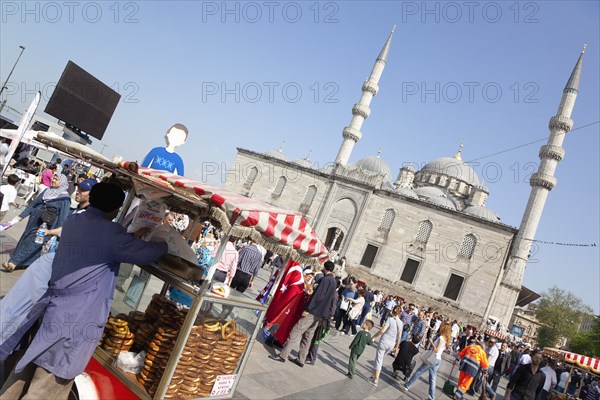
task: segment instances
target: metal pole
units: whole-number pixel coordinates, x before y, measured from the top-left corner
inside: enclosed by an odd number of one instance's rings
[[[18,57],[9,74],[7,78],[2,87],[1,89],[0,87],[0,96],[6,87],[6,85],[12,74],[17,64],[25,49],[25,47],[23,46],[19,46],[21,49],[21,51]]]

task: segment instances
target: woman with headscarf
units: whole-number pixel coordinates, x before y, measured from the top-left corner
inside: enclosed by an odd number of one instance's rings
[[[70,203],[70,197],[68,193],[68,181],[66,176],[61,174],[55,173],[52,178],[51,184],[50,188],[41,193],[19,216],[14,218],[10,223],[13,225],[29,215],[29,219],[25,229],[9,261],[2,263],[3,268],[11,273],[15,268],[26,268],[39,257],[43,245],[35,242],[36,235],[41,225],[46,222],[48,229],[54,229],[62,226],[69,213]]]

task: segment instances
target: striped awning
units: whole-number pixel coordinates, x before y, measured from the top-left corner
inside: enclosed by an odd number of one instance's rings
[[[485,332],[488,336],[492,336],[501,340],[505,340],[507,337],[507,335],[496,331],[491,329],[487,329]]]
[[[316,258],[324,261],[328,256],[328,251],[308,223],[302,214],[274,206],[264,202],[249,198],[234,192],[198,181],[163,171],[140,167],[138,173],[148,177],[158,178],[175,186],[186,190],[209,201],[218,211],[211,215],[227,230],[231,228],[231,235],[241,237],[248,237],[267,248],[281,255],[288,255],[299,261],[307,261],[306,258]]]
[[[574,353],[568,352],[564,352],[564,358],[566,362],[573,363],[580,367],[588,369],[596,374],[600,374],[600,359],[596,358],[589,357],[582,355]]]
[[[328,258],[328,252],[302,214],[249,198],[225,189],[163,171],[140,167],[134,162],[114,162],[87,147],[40,131],[36,138],[41,142],[97,165],[110,171],[118,171],[142,182],[170,190],[193,204],[201,200],[211,204],[211,217],[219,222],[224,230],[237,237],[247,237],[278,254],[285,257],[289,256],[295,261],[316,266]]]

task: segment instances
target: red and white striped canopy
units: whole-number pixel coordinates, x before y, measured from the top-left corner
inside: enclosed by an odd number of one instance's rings
[[[205,199],[224,212],[230,225],[237,227],[250,228],[259,233],[263,238],[272,243],[289,246],[305,257],[316,257],[323,260],[328,254],[327,250],[319,239],[302,214],[274,206],[267,203],[249,198],[225,189],[216,187],[194,180],[163,171],[140,167],[138,173],[144,175],[162,179],[175,186],[189,190]]]
[[[260,240],[262,245],[281,255],[288,255],[297,261],[314,264],[325,261],[328,255],[328,251],[301,214],[248,198],[239,194],[198,181],[179,176],[168,172],[139,167],[134,163],[112,161],[85,146],[41,132],[36,136],[39,141],[109,170],[121,169],[123,173],[135,177],[141,175],[154,178],[151,180],[158,183],[165,182],[165,189],[169,189],[167,182],[171,185],[182,189],[187,200],[193,203],[198,201],[197,195],[214,205],[213,210],[218,210],[216,217],[225,229],[233,226],[232,232],[233,236],[248,236],[255,240]],[[188,190],[190,195],[185,195]]]
[[[582,355],[574,353],[568,352],[564,352],[565,361],[576,364],[580,367],[589,369],[596,374],[600,374],[600,359],[596,358],[589,357]]]
[[[492,336],[501,340],[505,340],[507,337],[507,335],[496,331],[491,329],[487,329],[485,332],[488,336]]]

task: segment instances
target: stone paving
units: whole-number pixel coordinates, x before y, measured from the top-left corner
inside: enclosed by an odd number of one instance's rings
[[[267,357],[276,350],[262,343],[260,337],[255,341],[251,352],[233,398],[241,399],[402,399],[415,400],[428,398],[428,373],[423,374],[408,393],[399,389],[402,381],[391,378],[391,364],[393,360],[391,356],[386,356],[378,387],[373,386],[366,380],[371,374],[374,363],[376,346],[368,346],[358,362],[357,374],[352,380],[345,376],[349,354],[348,347],[352,340],[351,336],[341,336],[336,333],[327,338],[320,348],[316,365],[306,365],[302,368],[288,361],[284,363],[273,361]],[[0,261],[7,260],[24,228],[25,220],[21,223],[5,232],[0,232]],[[450,398],[442,393],[442,388],[451,371],[453,357],[449,354],[444,354],[442,364],[438,371],[436,383],[436,398],[441,399]],[[3,269],[0,273],[0,295],[5,295],[23,272],[6,273]],[[268,271],[263,269],[253,288],[249,290],[249,296],[254,297],[264,285],[269,277]],[[501,379],[499,394],[503,395],[507,380]],[[12,210],[4,220],[11,220],[18,213]],[[458,374],[454,369],[453,377],[455,382]],[[375,334],[378,325],[370,333]]]

